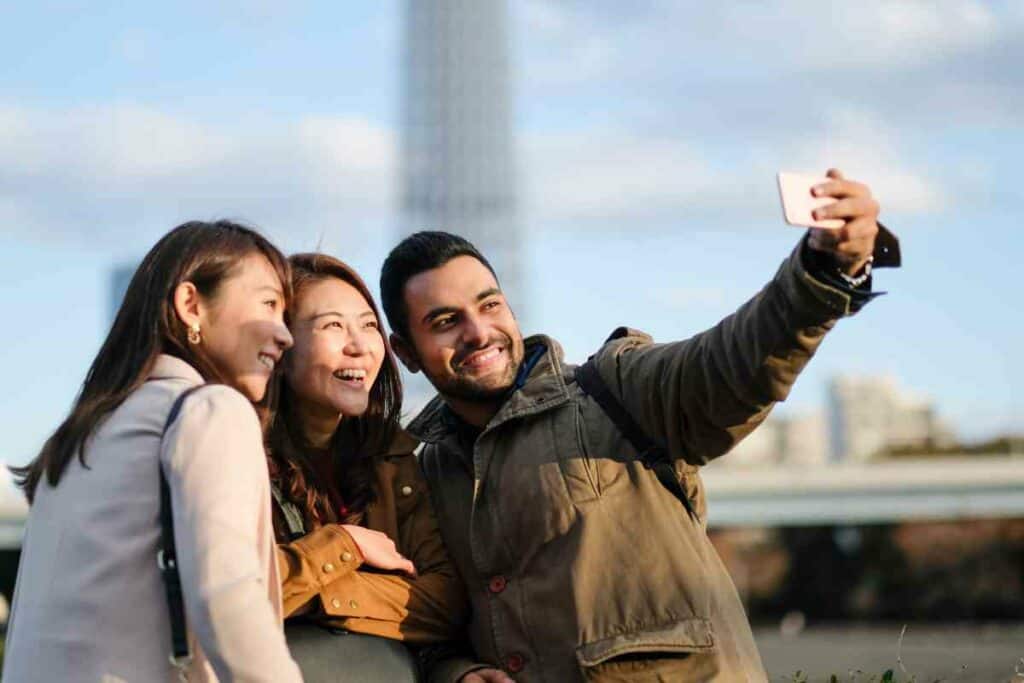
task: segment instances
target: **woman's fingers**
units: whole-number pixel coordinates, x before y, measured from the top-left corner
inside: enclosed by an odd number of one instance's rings
[[[398,551],[393,539],[381,532],[354,525],[342,525],[356,543],[363,555],[365,564],[381,569],[403,571],[414,578],[417,574],[415,567],[411,561],[406,558]]]

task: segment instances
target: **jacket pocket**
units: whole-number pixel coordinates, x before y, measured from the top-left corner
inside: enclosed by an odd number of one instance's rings
[[[718,667],[713,629],[709,620],[698,618],[691,618],[655,628],[624,633],[583,644],[576,649],[576,657],[586,681],[628,680],[634,677],[661,674],[664,680],[708,680],[717,673]]]
[[[653,653],[693,653],[713,651],[715,649],[713,629],[710,620],[699,618],[689,618],[659,628],[624,633],[584,644],[578,647],[576,653],[578,662],[585,667],[594,666],[613,658],[628,654]]]
[[[582,439],[583,427],[581,423],[582,417],[575,403],[570,403],[549,415],[550,437],[549,448],[557,463],[568,494],[573,504],[587,503],[600,498],[600,489],[593,461],[584,446]]]

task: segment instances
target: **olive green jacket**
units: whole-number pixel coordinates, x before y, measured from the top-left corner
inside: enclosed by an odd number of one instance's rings
[[[705,500],[698,467],[727,452],[764,420],[775,402],[782,400],[837,318],[851,312],[850,296],[810,275],[803,266],[799,247],[756,296],[714,327],[685,341],[657,345],[646,335],[631,330],[605,344],[594,357],[603,380],[648,435],[665,446],[675,458],[675,469],[696,506],[696,520],[637,458],[637,454],[594,400],[579,389],[557,343],[543,335],[526,339],[527,353],[538,344],[547,350],[470,447],[443,402],[435,398],[407,429],[425,444],[419,458],[431,489],[445,543],[470,593],[473,611],[469,637],[480,659],[510,671],[519,683],[623,680],[764,681],[766,676],[745,614],[732,581],[706,535]]]

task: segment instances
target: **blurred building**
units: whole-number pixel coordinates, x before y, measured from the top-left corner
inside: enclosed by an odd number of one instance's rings
[[[817,411],[792,416],[783,420],[784,427],[782,431],[781,450],[784,462],[792,464],[811,465],[821,465],[828,461],[829,443],[828,423],[823,412]]]
[[[741,467],[766,465],[779,462],[782,456],[781,449],[780,421],[770,417],[766,421],[745,438],[728,453],[720,459],[721,465]]]
[[[832,459],[839,461],[861,461],[868,460],[889,448],[912,447],[941,447],[955,443],[954,431],[939,417],[932,400],[914,395],[900,388],[893,378],[884,376],[841,376],[833,379],[829,387],[829,411]]]
[[[405,0],[401,100],[401,154],[400,173],[401,231],[403,236],[419,230],[436,229],[459,233],[477,245],[494,266],[511,304],[522,320],[525,304],[522,287],[521,243],[517,215],[517,200],[509,56],[509,10],[506,0]]]
[[[754,466],[772,464],[794,464],[815,465],[824,463],[828,460],[829,445],[827,422],[821,411],[788,416],[771,416],[723,459],[724,463],[733,466]]]

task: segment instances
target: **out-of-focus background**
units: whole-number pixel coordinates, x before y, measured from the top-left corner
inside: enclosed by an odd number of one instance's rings
[[[744,444],[706,470],[711,531],[750,610],[767,665],[775,678],[896,674],[964,681],[1014,680],[1024,652],[1024,321],[1021,302],[1020,162],[1024,149],[1024,4],[1017,0],[707,3],[660,0],[388,0],[370,3],[240,1],[153,3],[40,2],[0,4],[0,313],[6,324],[0,403],[0,462],[29,461],[65,413],[111,321],[134,265],[161,233],[189,218],[230,217],[254,223],[287,251],[322,249],[350,261],[373,284],[388,248],[413,229],[442,228],[464,233],[492,257],[526,331],[543,331],[560,339],[570,360],[581,361],[619,324],[645,329],[661,340],[684,338],[713,324],[753,294],[800,239],[800,231],[783,223],[773,174],[780,169],[822,174],[831,165],[870,185],[883,206],[882,220],[901,237],[906,265],[877,275],[875,287],[892,292],[837,328],[774,416]],[[0,515],[0,590],[10,595],[25,507],[6,477]],[[425,401],[426,386],[412,380],[409,412]]]

